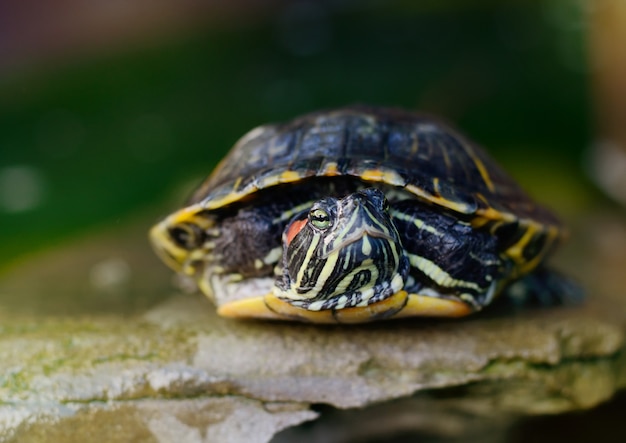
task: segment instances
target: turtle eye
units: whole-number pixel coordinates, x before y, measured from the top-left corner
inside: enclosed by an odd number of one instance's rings
[[[169,229],[169,233],[173,241],[179,246],[186,249],[192,249],[198,247],[202,242],[203,237],[202,232],[198,226],[187,224],[180,224]]]
[[[314,227],[318,229],[323,230],[327,229],[330,225],[330,218],[328,213],[322,209],[313,209],[309,214],[309,219],[311,223]]]

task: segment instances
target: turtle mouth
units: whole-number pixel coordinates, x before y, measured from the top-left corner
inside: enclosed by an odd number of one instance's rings
[[[293,297],[287,296],[274,285],[273,292],[280,299],[294,306],[311,311],[338,310],[357,307],[366,307],[370,305],[384,300],[395,294],[403,288],[409,271],[409,260],[404,256],[402,256],[397,270],[390,279],[383,281],[378,284],[365,288],[357,288],[353,290],[346,291],[327,297],[319,297],[298,299]]]

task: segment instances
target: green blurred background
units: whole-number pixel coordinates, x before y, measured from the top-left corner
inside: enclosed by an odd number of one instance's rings
[[[615,297],[616,313],[623,304],[626,233],[623,215],[603,218],[603,211],[617,209],[589,180],[590,155],[603,129],[590,44],[590,11],[600,4],[618,4],[621,0],[297,0],[231,0],[227,2],[187,0],[47,0],[0,0],[0,268],[10,280],[2,290],[2,311],[74,314],[89,312],[124,314],[138,313],[171,295],[170,274],[148,251],[147,239],[136,243],[160,217],[177,208],[242,134],[259,124],[287,119],[312,110],[358,103],[398,106],[442,115],[482,145],[537,199],[556,209],[594,254],[563,252],[598,295],[598,287]],[[521,442],[527,434],[545,441],[564,436],[586,442],[602,431],[622,439],[623,394],[621,400],[585,416],[572,415],[549,423],[539,422],[515,430]],[[615,48],[606,56],[608,69],[615,54],[623,60],[621,73],[626,72],[625,45],[607,32],[605,42]],[[626,106],[615,114],[614,127],[625,128],[621,140],[626,140]],[[614,80],[626,103],[626,76],[615,74]],[[626,14],[615,22],[612,29],[626,29]],[[49,257],[39,252],[57,248]],[[81,245],[81,238],[96,238]]]
[[[351,1],[282,2],[235,1],[226,9],[209,2],[202,8],[174,12],[163,4],[151,17],[138,11],[122,20],[88,22],[102,13],[86,14],[81,27],[67,32],[73,23],[49,24],[61,16],[28,4],[4,6],[5,27],[0,39],[0,269],[42,249],[57,245],[86,232],[120,223],[140,213],[154,220],[176,206],[195,183],[199,182],[242,134],[260,123],[288,119],[303,112],[358,102],[406,107],[444,115],[485,147],[538,199],[549,203],[567,219],[586,209],[595,193],[583,174],[584,153],[592,138],[585,41],[586,24],[583,1]],[[48,24],[32,35],[22,24],[39,22]]]

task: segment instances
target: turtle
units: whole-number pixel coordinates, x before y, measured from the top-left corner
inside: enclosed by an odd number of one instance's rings
[[[402,317],[462,317],[479,311],[517,282],[545,273],[545,261],[567,233],[554,213],[533,200],[484,150],[446,122],[435,117],[398,108],[354,105],[337,109],[313,112],[284,123],[261,125],[243,136],[183,206],[156,224],[149,233],[154,249],[165,263],[196,285],[217,307],[218,314],[225,317],[288,320],[318,323],[358,323]]]

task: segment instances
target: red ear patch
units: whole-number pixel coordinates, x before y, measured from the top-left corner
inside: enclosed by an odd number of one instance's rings
[[[296,220],[293,222],[291,224],[288,228],[286,232],[286,245],[284,246],[288,246],[296,235],[300,232],[305,225],[307,221],[306,217],[305,219],[301,220]]]

